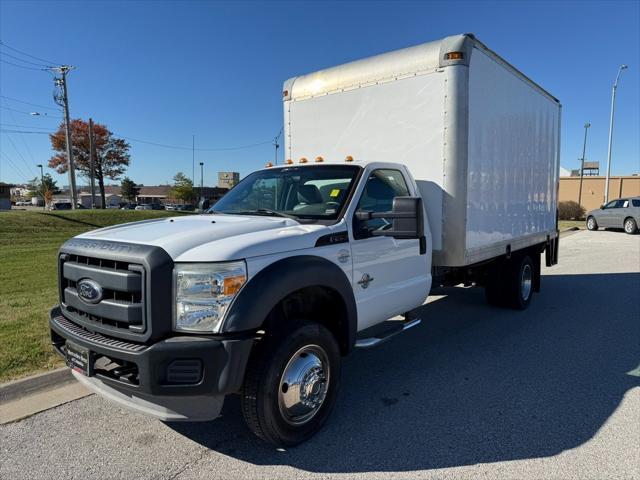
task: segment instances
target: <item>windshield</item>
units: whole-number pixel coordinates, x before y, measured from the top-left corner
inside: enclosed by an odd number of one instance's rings
[[[333,220],[337,219],[352,188],[360,168],[356,166],[336,165],[288,167],[255,172],[244,179],[208,210],[209,213],[260,215],[292,217],[298,219],[323,220]]]

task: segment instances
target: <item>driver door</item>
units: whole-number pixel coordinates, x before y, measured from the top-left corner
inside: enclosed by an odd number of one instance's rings
[[[431,275],[426,254],[420,255],[419,239],[396,239],[392,237],[372,236],[373,231],[391,227],[391,220],[375,219],[360,221],[353,216],[352,221],[354,239],[351,243],[353,266],[353,274],[352,283],[359,316],[358,331],[402,313],[421,304],[427,296],[430,285]],[[393,198],[397,196],[409,196],[413,194],[409,189],[403,174],[400,170],[384,168],[373,170],[369,175],[356,209],[377,212],[391,212],[393,204]]]

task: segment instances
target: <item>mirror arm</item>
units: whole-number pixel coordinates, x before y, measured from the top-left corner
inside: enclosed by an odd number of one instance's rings
[[[412,213],[394,213],[390,211],[388,212],[375,212],[362,210],[356,211],[356,218],[359,220],[364,221],[372,219],[384,218],[387,219],[410,218],[416,218],[416,215]]]

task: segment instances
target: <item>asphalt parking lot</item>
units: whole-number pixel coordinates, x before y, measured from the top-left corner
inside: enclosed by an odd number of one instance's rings
[[[525,313],[495,309],[484,304],[482,289],[447,288],[423,307],[423,324],[377,349],[357,352],[345,360],[342,388],[337,408],[324,430],[305,445],[286,451],[276,451],[257,440],[244,426],[236,399],[227,400],[222,419],[202,424],[164,424],[124,410],[94,395],[0,428],[0,479],[77,478],[137,478],[160,479],[223,478],[443,478],[554,478],[563,479],[640,478],[640,241],[640,235],[630,236],[620,232],[579,232],[562,238],[559,265],[544,271],[542,290]]]

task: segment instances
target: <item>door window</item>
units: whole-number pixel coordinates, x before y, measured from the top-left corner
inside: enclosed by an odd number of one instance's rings
[[[624,204],[625,200],[614,200],[606,204],[604,208],[607,209],[622,208]]]
[[[361,197],[357,206],[357,210],[362,210],[374,212],[389,212],[392,210],[394,197],[401,196],[409,196],[409,191],[405,180],[402,174],[399,170],[387,169],[377,169],[370,174]],[[369,238],[372,231],[390,228],[392,221],[382,218],[378,218],[365,221],[359,221],[354,218],[354,235],[355,239]]]

